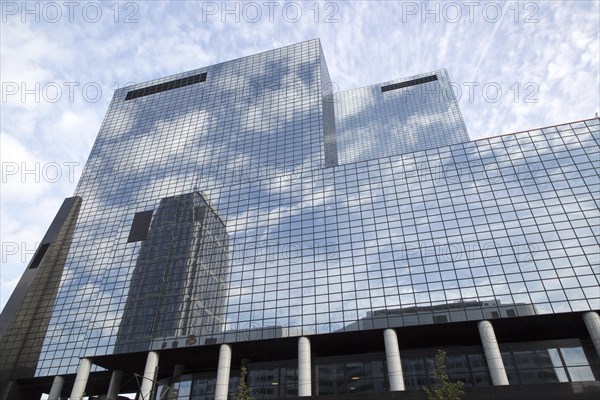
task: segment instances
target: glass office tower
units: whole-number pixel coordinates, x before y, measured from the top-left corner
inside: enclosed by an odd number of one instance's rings
[[[226,399],[236,387],[241,366],[249,368],[248,380],[256,398],[324,397],[362,392],[382,399],[431,384],[436,349],[447,349],[450,377],[463,380],[473,397],[495,394],[517,399],[521,390],[537,390],[566,399],[598,395],[600,334],[599,245],[599,120],[595,119],[470,141],[445,69],[346,92],[337,92],[317,39],[117,90],[104,120],[74,196],[66,200],[2,315],[2,391],[12,399],[46,392],[53,396],[109,395],[135,390],[143,398]]]

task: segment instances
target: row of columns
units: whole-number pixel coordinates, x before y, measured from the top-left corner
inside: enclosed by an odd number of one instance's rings
[[[86,358],[82,358],[79,365],[75,383],[72,389],[69,399],[78,400],[84,397],[85,389],[91,368],[91,361]],[[116,400],[119,394],[123,372],[119,370],[115,370],[112,372],[107,395],[107,400]],[[59,400],[64,382],[64,378],[61,376],[55,376],[49,393],[48,400]]]
[[[484,320],[478,322],[478,329],[491,377],[494,386],[509,385],[508,379],[494,330],[490,321]],[[401,391],[405,390],[398,340],[395,330],[387,329],[383,332],[390,387],[390,391]],[[308,397],[312,395],[311,371],[311,353],[310,340],[306,337],[300,337],[298,341],[298,397]],[[227,400],[229,384],[232,351],[230,345],[222,344],[220,348],[217,372],[215,400]],[[156,351],[149,351],[147,358],[140,391],[141,399],[146,400],[151,398],[158,369],[159,355]],[[74,385],[70,396],[70,400],[80,400],[83,395],[91,369],[91,360],[87,358],[82,358],[79,365]],[[583,314],[583,318],[596,350],[600,356],[600,316],[594,311]],[[117,399],[122,376],[122,371],[113,371],[108,391],[108,400]],[[60,376],[55,376],[49,395],[49,400],[58,400],[65,379]]]

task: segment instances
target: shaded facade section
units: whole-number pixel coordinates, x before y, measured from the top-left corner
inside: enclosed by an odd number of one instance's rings
[[[338,165],[338,152],[335,126],[334,85],[331,80],[322,48],[320,48],[320,75],[321,79],[322,101],[323,129],[324,145],[325,167],[334,167]]]
[[[147,238],[143,243],[132,277],[128,297],[117,336],[115,349],[117,353],[147,350],[153,340],[176,338],[185,336],[192,337],[208,333],[204,327],[222,327],[225,303],[224,297],[218,295],[226,290],[226,275],[228,271],[228,238],[223,221],[200,194],[196,192],[162,199],[152,221]],[[205,287],[213,288],[208,291],[199,289]]]
[[[29,378],[34,376],[35,371],[48,325],[54,306],[56,297],[62,278],[66,258],[70,248],[82,200],[79,196],[65,199],[16,288],[2,312],[1,318],[2,333],[0,345],[0,394],[4,391],[5,381],[11,379]]]

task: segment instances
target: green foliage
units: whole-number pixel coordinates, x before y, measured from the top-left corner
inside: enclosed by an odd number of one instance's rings
[[[464,384],[462,381],[454,382],[450,382],[447,372],[446,363],[446,352],[439,350],[436,355],[435,383],[432,389],[428,388],[424,388],[429,400],[462,400],[464,393],[463,388]]]
[[[233,396],[232,400],[255,400],[250,395],[250,389],[247,384],[246,380],[247,374],[247,368],[243,367],[242,366],[240,374],[240,380],[237,388]]]

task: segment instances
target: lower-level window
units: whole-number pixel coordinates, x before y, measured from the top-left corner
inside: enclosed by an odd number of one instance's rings
[[[291,361],[265,363],[250,363],[248,366],[248,384],[250,388],[252,397],[256,399],[275,399],[291,397],[297,397],[297,362],[293,360]]]
[[[500,348],[510,384],[527,384],[561,382],[595,381],[599,371],[594,372],[594,365],[597,360],[594,347],[588,344],[583,344],[577,339],[563,340],[521,343],[501,344]]]
[[[448,348],[442,349],[447,352],[446,359],[446,363],[449,379],[454,382],[459,381],[463,381],[466,387],[490,386],[491,383],[486,361],[482,350],[476,347],[468,348]],[[435,355],[438,349],[432,348],[415,350],[401,351],[401,355],[405,386],[407,390],[419,390],[425,387],[430,387],[435,383],[434,379],[435,367]]]
[[[385,362],[385,354],[379,354],[361,355],[352,355],[341,357],[336,357],[322,358],[315,360],[313,370],[314,378],[313,387],[316,395],[332,395],[348,393],[366,392],[370,393],[383,392],[389,390],[389,384],[387,376],[387,370]]]
[[[600,361],[591,342],[576,339],[499,344],[510,385],[521,385],[560,382],[594,381],[600,379]],[[378,393],[390,390],[385,353],[374,353],[314,358],[312,365],[312,390],[314,396],[325,396],[355,393]],[[248,383],[252,397],[258,400],[267,399],[296,398],[298,390],[297,360],[283,360],[270,362],[248,363]],[[450,381],[463,381],[466,387],[492,386],[486,359],[481,346],[457,347],[442,348],[447,352],[446,365]],[[178,378],[161,380],[158,386],[158,398],[172,400],[214,400],[216,380],[216,371],[182,375]],[[405,387],[409,390],[421,390],[434,384],[435,360],[437,348],[401,349],[401,356]],[[239,383],[240,369],[230,370],[229,394],[231,399]]]

